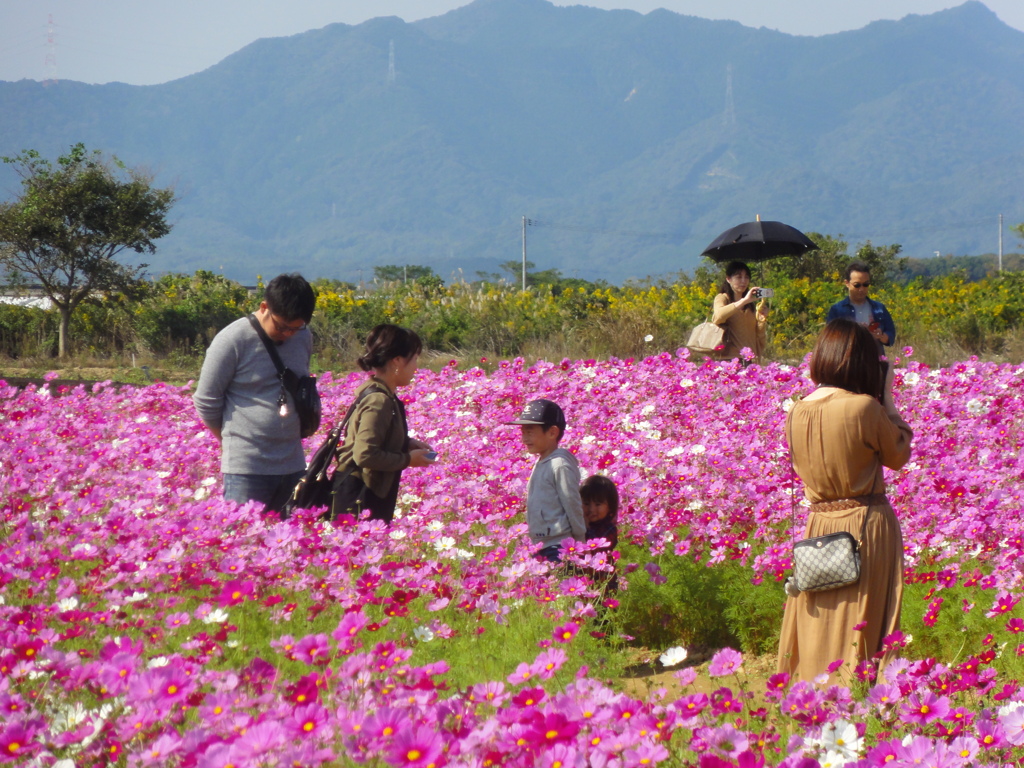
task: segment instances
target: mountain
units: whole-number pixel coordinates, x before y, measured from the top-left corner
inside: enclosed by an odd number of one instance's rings
[[[697,266],[701,250],[721,231],[756,215],[857,242],[902,243],[907,256],[993,252],[1000,212],[1009,224],[1024,220],[1024,131],[1024,37],[974,0],[949,10],[822,37],[802,37],[661,11],[647,13],[554,6],[544,0],[477,0],[441,16],[412,23],[381,17],[356,26],[337,24],[295,36],[257,41],[201,73],[160,85],[0,82],[0,156],[33,148],[52,158],[78,141],[154,171],[157,183],[176,186],[175,228],[149,260],[152,272],[212,269],[242,280],[296,269],[308,275],[369,280],[374,264],[423,264],[446,276],[460,268],[468,278],[522,256],[522,217],[528,217],[527,256],[541,268],[611,282]],[[0,195],[10,197],[20,189],[10,167],[0,167]]]

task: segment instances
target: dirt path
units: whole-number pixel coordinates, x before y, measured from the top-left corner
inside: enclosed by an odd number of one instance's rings
[[[630,667],[622,680],[624,691],[637,698],[648,698],[652,692],[660,688],[665,688],[670,698],[692,693],[702,693],[709,694],[725,686],[736,691],[740,679],[745,689],[759,695],[764,692],[766,682],[776,671],[777,658],[775,654],[767,654],[759,657],[746,655],[742,667],[743,673],[738,676],[715,678],[709,677],[707,671],[713,652],[693,652],[685,663],[667,670],[657,661],[657,654],[651,654],[651,661],[642,661]],[[686,690],[682,690],[676,677],[676,673],[691,666],[697,670],[697,678]]]

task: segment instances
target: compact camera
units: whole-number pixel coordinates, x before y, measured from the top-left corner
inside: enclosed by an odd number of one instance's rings
[[[753,296],[756,298],[771,298],[775,296],[774,290],[769,288],[758,288],[753,290]]]

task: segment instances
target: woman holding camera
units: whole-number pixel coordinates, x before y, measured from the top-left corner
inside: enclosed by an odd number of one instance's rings
[[[397,396],[396,389],[409,384],[416,372],[422,347],[421,340],[414,331],[391,324],[382,324],[373,328],[367,338],[365,352],[357,361],[360,367],[371,375],[368,381],[357,391],[344,442],[338,449],[337,468],[334,475],[331,517],[341,514],[358,515],[361,510],[369,509],[371,518],[391,523],[396,505],[401,474],[406,467],[424,467],[434,463],[436,456],[428,444],[409,437],[404,404]]]
[[[720,287],[720,292],[714,299],[712,322],[726,328],[723,348],[715,355],[719,359],[739,358],[742,348],[749,348],[756,358],[760,358],[766,346],[766,335],[768,308],[760,293],[760,287],[750,285],[751,277],[749,267],[744,262],[734,261],[726,265],[725,278]],[[754,302],[758,302],[755,311]]]
[[[831,320],[818,337],[810,360],[809,375],[818,388],[794,404],[785,422],[793,469],[803,482],[805,498],[810,504],[805,537],[812,538],[846,531],[860,541],[860,577],[856,583],[824,591],[800,592],[790,589],[781,631],[778,670],[806,682],[829,672],[849,683],[858,664],[871,661],[881,671],[897,650],[884,648],[884,638],[899,629],[903,586],[903,540],[899,522],[885,494],[883,467],[899,469],[910,460],[912,431],[896,410],[892,395],[892,368],[880,366],[878,347],[872,333],[849,318]]]

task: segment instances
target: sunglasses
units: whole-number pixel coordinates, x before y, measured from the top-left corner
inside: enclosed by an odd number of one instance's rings
[[[859,283],[855,282],[850,284],[850,286],[855,289],[866,288],[871,286],[871,282]]]

